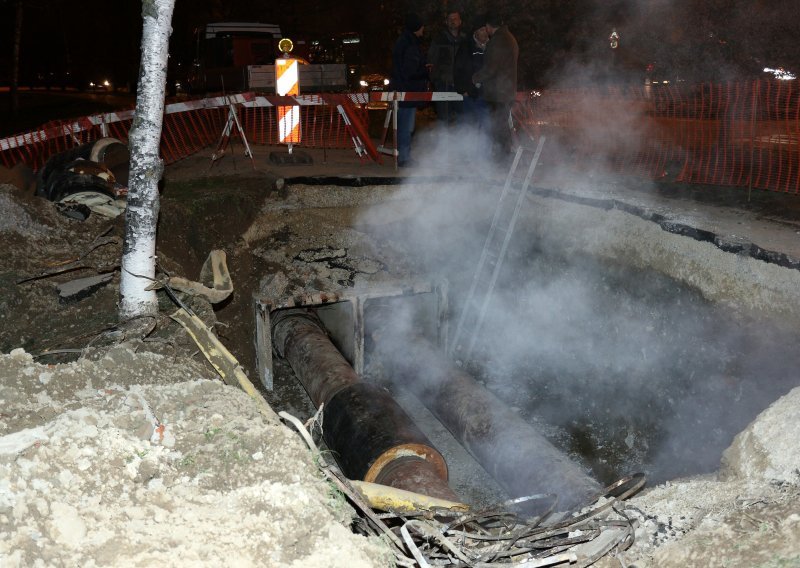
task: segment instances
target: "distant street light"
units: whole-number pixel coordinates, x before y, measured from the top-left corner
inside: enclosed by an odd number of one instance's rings
[[[617,28],[612,28],[612,31],[609,37],[610,49],[617,49],[619,46],[619,41],[620,37],[616,29]]]

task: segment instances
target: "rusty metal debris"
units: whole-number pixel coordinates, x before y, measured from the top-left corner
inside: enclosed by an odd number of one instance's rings
[[[639,473],[622,479],[608,487],[588,505],[569,514],[554,514],[556,495],[546,494],[516,498],[479,511],[462,510],[453,507],[439,508],[428,505],[421,508],[377,514],[371,509],[375,504],[374,500],[366,499],[356,485],[320,456],[319,463],[324,473],[348,498],[365,520],[359,527],[366,533],[384,537],[393,549],[397,566],[469,566],[477,568],[514,567],[534,568],[564,564],[573,567],[588,567],[606,555],[620,553],[633,545],[635,524],[619,507],[620,503],[640,490],[646,482],[644,474]],[[312,451],[320,452],[301,422],[284,411],[279,416],[295,425]],[[516,510],[531,501],[537,501],[540,514],[532,517],[519,514]]]

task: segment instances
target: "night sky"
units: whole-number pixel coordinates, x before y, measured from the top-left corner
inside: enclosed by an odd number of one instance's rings
[[[587,67],[607,70],[610,64],[631,76],[641,75],[646,65],[654,62],[667,73],[682,73],[698,80],[714,81],[755,76],[763,66],[783,66],[800,72],[800,51],[795,43],[800,34],[800,18],[796,17],[797,0],[494,0],[462,0],[468,23],[489,7],[504,15],[520,44],[520,75],[525,87],[542,87],[555,81],[564,65],[576,62]],[[31,82],[44,75],[63,73],[67,68],[76,76],[91,78],[107,76],[120,85],[136,80],[138,66],[141,28],[141,3],[137,0],[23,0],[24,10],[21,56],[21,82]],[[369,65],[385,68],[404,13],[413,8],[427,22],[427,39],[441,23],[445,0],[349,1],[296,0],[279,2],[263,0],[177,0],[171,42],[171,62],[190,63],[193,53],[193,29],[211,21],[257,21],[281,24],[284,34],[308,37],[346,31],[361,32]],[[9,83],[15,0],[0,0],[0,85]],[[606,40],[613,27],[621,34],[621,46],[613,55]]]

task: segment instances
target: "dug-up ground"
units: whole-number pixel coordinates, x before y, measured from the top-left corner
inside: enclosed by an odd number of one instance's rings
[[[382,541],[353,532],[354,508],[322,476],[313,456],[296,432],[275,417],[265,416],[243,391],[223,383],[186,332],[168,316],[176,307],[164,294],[154,330],[144,338],[116,325],[123,218],[109,219],[94,214],[83,222],[59,214],[52,204],[9,185],[0,186],[0,523],[0,566],[205,566],[380,567],[393,565],[393,555]],[[159,266],[169,274],[195,279],[210,249],[225,249],[235,289],[234,297],[216,311],[201,299],[185,299],[253,376],[252,293],[276,296],[414,274],[416,259],[396,243],[374,240],[370,225],[358,222],[361,208],[417,199],[437,186],[421,186],[410,194],[394,184],[379,187],[283,185],[266,168],[206,171],[205,161],[174,165],[165,177],[159,234]],[[771,406],[733,442],[717,475],[674,481],[647,489],[629,502],[640,513],[634,546],[617,557],[602,558],[598,566],[717,567],[800,567],[800,389],[794,390]],[[60,299],[58,287],[69,280],[106,273],[111,280],[80,299]]]

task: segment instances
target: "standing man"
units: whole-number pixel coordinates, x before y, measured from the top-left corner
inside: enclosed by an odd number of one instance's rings
[[[518,48],[517,41],[508,29],[497,16],[490,14],[485,17],[487,32],[490,38],[485,51],[483,67],[472,78],[474,84],[480,87],[484,98],[489,105],[493,145],[492,149],[494,157],[503,160],[511,154],[512,147],[511,124],[511,109],[516,96]]]
[[[462,21],[461,14],[458,10],[450,9],[446,15],[445,22],[445,28],[432,38],[427,59],[431,65],[431,75],[434,91],[441,92],[456,92],[455,77],[456,66],[460,51],[467,49],[466,36],[462,30]],[[447,124],[454,122],[461,110],[461,103],[457,101],[436,101],[437,118]]]
[[[456,87],[463,96],[463,113],[466,123],[476,127],[479,131],[488,129],[488,109],[487,104],[482,95],[481,89],[472,82],[472,76],[483,68],[486,46],[489,40],[485,25],[481,24],[479,28],[474,30],[472,37],[468,43],[471,49],[465,51],[465,56],[459,58],[456,71]]]
[[[395,44],[392,55],[392,68],[391,83],[394,91],[418,92],[427,90],[428,76],[425,58],[421,48],[421,40],[424,30],[422,19],[416,14],[406,15],[403,32]],[[397,133],[398,167],[405,167],[411,165],[410,160],[411,137],[414,130],[416,110],[420,103],[403,101],[399,105],[397,117]]]

